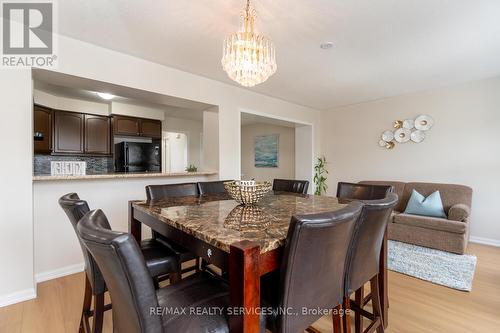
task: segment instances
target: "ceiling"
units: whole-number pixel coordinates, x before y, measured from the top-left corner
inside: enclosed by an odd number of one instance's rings
[[[284,127],[288,127],[292,128],[304,126],[304,125],[279,119],[266,117],[258,115],[242,112],[241,115],[241,126],[255,125],[260,124],[279,126]]]
[[[357,103],[479,79],[500,75],[500,1],[496,0],[307,0],[254,0],[258,14],[257,29],[273,39],[277,49],[278,72],[266,82],[250,89],[261,93],[318,109],[329,109],[339,106]],[[113,1],[91,0],[66,0],[58,2],[59,30],[62,34],[111,49],[214,79],[233,84],[223,71],[220,62],[223,38],[238,27],[239,12],[244,6],[244,0],[207,0],[187,1],[129,0]],[[324,51],[318,46],[324,42],[333,42],[335,47]]]

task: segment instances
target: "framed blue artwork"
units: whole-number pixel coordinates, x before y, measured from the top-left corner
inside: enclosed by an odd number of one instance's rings
[[[278,160],[279,146],[279,135],[274,134],[272,135],[256,136],[254,145],[255,157],[255,167],[266,167],[277,168],[279,159]]]

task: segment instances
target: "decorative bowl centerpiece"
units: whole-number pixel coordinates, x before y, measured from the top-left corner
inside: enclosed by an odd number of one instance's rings
[[[226,190],[233,199],[239,203],[245,205],[253,205],[257,203],[265,194],[271,190],[272,186],[271,182],[266,181],[262,182],[258,182],[251,180],[253,181],[234,181],[223,183]]]

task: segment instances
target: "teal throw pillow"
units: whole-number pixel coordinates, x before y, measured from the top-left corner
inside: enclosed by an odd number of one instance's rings
[[[413,190],[404,213],[408,214],[435,217],[447,218],[443,208],[440,192],[436,191],[427,197],[425,197],[414,189]]]

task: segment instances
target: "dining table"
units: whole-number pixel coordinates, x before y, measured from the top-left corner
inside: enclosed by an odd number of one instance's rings
[[[129,201],[129,231],[138,242],[142,237],[142,225],[145,225],[198,257],[228,273],[229,295],[232,313],[229,317],[229,329],[231,333],[258,333],[260,329],[260,284],[261,276],[280,269],[283,249],[287,236],[291,216],[328,212],[343,208],[349,203],[335,197],[281,192],[270,192],[255,205],[241,205],[225,193],[204,195],[197,197],[179,197],[152,201],[136,200]],[[388,325],[387,253],[387,232],[381,250],[379,276],[384,327]]]

